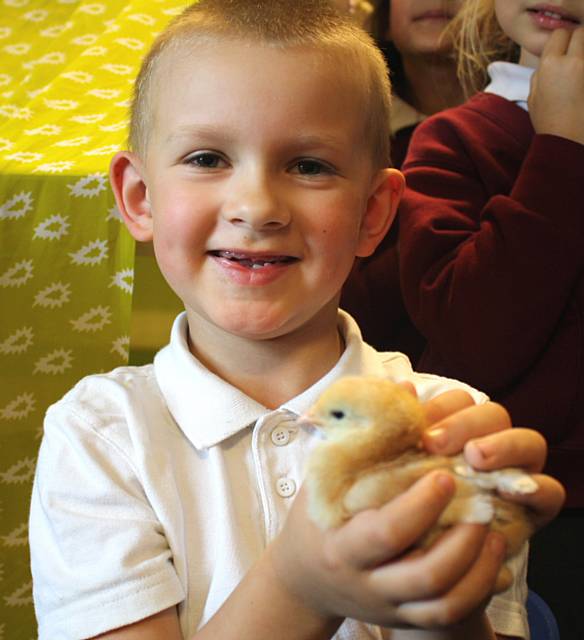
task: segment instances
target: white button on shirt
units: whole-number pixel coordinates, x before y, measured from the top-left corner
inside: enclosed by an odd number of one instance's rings
[[[288,498],[292,496],[296,493],[296,483],[293,479],[289,478],[279,478],[276,483],[276,488],[278,495],[284,498]]]
[[[67,640],[90,637],[149,616],[177,603],[183,638],[190,638],[219,608],[281,528],[303,477],[305,461],[316,439],[309,429],[294,426],[290,419],[304,413],[327,385],[343,375],[368,374],[413,381],[422,400],[462,384],[437,377],[413,373],[406,357],[400,354],[379,354],[362,342],[358,328],[348,315],[341,313],[338,322],[347,346],[337,365],[318,383],[273,412],[206,370],[188,351],[186,315],[178,316],[172,331],[171,343],[157,354],[154,365],[120,368],[110,373],[87,377],[48,411],[34,484],[29,528],[35,605],[39,626],[39,640]],[[520,577],[509,591],[493,600],[488,612],[498,633],[526,637],[524,555],[513,564]],[[388,639],[389,631],[347,619],[335,636],[339,640]],[[478,402],[486,397],[473,391]]]
[[[271,439],[273,443],[277,446],[283,446],[287,445],[290,441],[290,433],[289,429],[284,426],[279,426],[272,431],[271,435]]]

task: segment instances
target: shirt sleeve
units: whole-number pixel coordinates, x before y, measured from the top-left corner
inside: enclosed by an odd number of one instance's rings
[[[138,621],[176,604],[184,598],[184,592],[173,565],[171,550],[162,527],[151,507],[130,459],[120,447],[94,428],[86,416],[79,415],[71,404],[62,401],[49,410],[45,423],[45,432],[39,455],[33,489],[30,518],[30,540],[34,603],[39,627],[39,640],[82,639]],[[112,415],[112,420],[120,420],[119,416]]]

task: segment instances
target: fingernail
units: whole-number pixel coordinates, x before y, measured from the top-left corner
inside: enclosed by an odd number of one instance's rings
[[[447,444],[447,440],[448,440],[446,431],[444,428],[436,427],[438,428],[429,429],[426,434],[436,448],[444,448]]]
[[[475,449],[475,455],[478,455],[482,460],[486,460],[493,454],[494,450],[492,445],[486,440],[473,440],[469,442],[468,441],[467,446]]]

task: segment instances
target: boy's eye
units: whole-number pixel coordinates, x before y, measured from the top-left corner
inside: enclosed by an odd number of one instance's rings
[[[317,176],[323,174],[330,174],[334,172],[329,166],[317,160],[309,159],[303,159],[296,162],[295,168],[299,174],[309,176]]]
[[[190,156],[186,159],[186,163],[193,166],[205,169],[211,169],[218,168],[225,165],[225,160],[217,153],[205,151],[194,154]]]

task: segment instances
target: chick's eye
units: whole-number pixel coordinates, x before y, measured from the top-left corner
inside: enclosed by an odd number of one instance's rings
[[[345,413],[343,411],[339,410],[331,410],[330,413],[331,416],[336,419],[339,420],[343,419],[345,417]]]
[[[197,168],[208,169],[213,169],[221,167],[225,165],[225,160],[217,153],[208,151],[204,151],[192,155],[187,158],[186,163]]]

